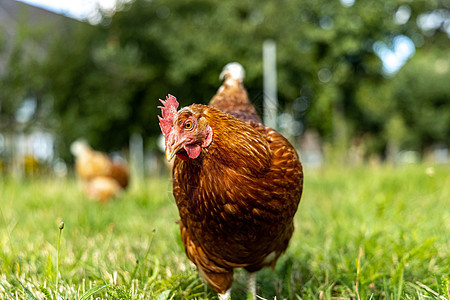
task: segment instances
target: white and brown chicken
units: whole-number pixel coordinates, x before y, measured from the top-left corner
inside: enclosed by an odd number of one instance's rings
[[[123,162],[113,159],[104,153],[92,149],[87,142],[81,140],[77,140],[71,144],[71,153],[76,157],[75,168],[77,175],[81,182],[84,191],[89,198],[105,203],[122,192],[129,185],[129,171],[127,165]]]

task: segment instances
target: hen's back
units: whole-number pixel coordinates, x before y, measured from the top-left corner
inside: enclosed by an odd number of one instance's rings
[[[225,79],[225,80],[211,100],[209,106],[219,109],[236,117],[244,121],[262,123],[262,122],[253,104],[249,100],[247,92],[243,85],[243,80],[245,76],[244,68],[238,62],[233,62],[226,65],[223,69],[220,75],[220,79]]]

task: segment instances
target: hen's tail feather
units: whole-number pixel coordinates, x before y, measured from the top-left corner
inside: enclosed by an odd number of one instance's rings
[[[253,104],[249,100],[247,92],[242,83],[245,76],[245,71],[241,64],[234,62],[225,65],[220,75],[220,78],[225,80],[209,103],[209,105],[228,113],[244,121],[262,123]]]

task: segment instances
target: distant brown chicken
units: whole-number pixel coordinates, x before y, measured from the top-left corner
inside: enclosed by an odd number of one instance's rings
[[[165,154],[170,161],[176,155],[173,168],[173,192],[181,218],[180,223],[181,236],[187,256],[197,267],[200,274],[219,295],[220,299],[229,299],[233,278],[233,268],[243,267],[249,274],[248,286],[253,298],[256,299],[256,281],[255,272],[266,266],[274,267],[278,258],[286,249],[294,230],[293,220],[302,194],[303,175],[302,167],[295,149],[282,135],[270,128],[263,125],[242,84],[244,73],[242,66],[236,62],[226,65],[221,75],[225,80],[208,106],[196,104],[177,110],[179,104],[174,96],[170,95],[162,103],[162,115],[159,119],[162,132],[165,138]]]
[[[89,197],[104,203],[108,202],[110,199],[117,195],[128,186],[129,180],[129,172],[127,167],[124,163],[115,161],[105,154],[94,150],[85,142],[77,139],[71,146],[71,151],[76,158],[75,167],[77,174],[81,181],[85,192]]]

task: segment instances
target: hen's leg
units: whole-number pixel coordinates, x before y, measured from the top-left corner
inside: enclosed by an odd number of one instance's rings
[[[249,298],[253,300],[256,300],[256,272],[249,272],[247,276],[247,280],[248,296],[247,298]]]
[[[222,294],[220,293],[218,294],[219,300],[231,300],[231,288],[229,289],[224,293]]]

